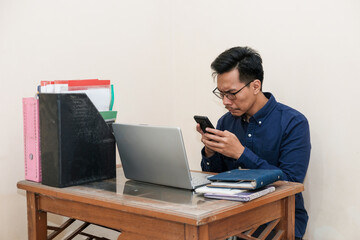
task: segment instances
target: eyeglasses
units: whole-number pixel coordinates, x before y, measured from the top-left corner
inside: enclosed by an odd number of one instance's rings
[[[233,93],[229,92],[221,92],[217,87],[212,91],[214,95],[221,99],[224,99],[225,95],[227,99],[231,100],[235,100],[236,98],[236,94],[238,93],[252,82],[253,82],[253,80],[249,82],[244,86],[237,91]]]

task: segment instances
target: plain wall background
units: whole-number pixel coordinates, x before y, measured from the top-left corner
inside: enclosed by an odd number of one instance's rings
[[[359,188],[357,184],[359,168],[359,125],[360,111],[357,94],[359,88],[360,26],[360,2],[356,0],[276,1],[150,0],[106,1],[82,0],[75,1],[15,0],[0,0],[0,85],[1,89],[0,162],[2,173],[0,177],[0,227],[0,239],[27,239],[26,201],[25,192],[16,189],[17,181],[24,179],[22,97],[34,96],[38,83],[42,80],[92,78],[110,79],[115,86],[116,99],[114,108],[119,111],[117,122],[178,126],[182,128],[191,169],[200,170],[200,152],[202,145],[192,117],[196,114],[208,115],[214,124],[225,111],[221,103],[211,92],[217,86],[211,77],[210,64],[219,53],[233,46],[249,46],[258,50],[263,58],[265,73],[263,90],[272,92],[278,101],[297,109],[306,115],[310,123],[312,147],[311,161],[305,183],[305,201],[310,217],[306,237],[317,240],[358,239],[360,224]],[[51,217],[52,221],[60,223],[59,218]]]

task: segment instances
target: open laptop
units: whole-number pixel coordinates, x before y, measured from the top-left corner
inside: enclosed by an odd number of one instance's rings
[[[164,127],[144,125],[134,125],[114,123],[112,125],[117,144],[120,157],[125,177],[129,179],[151,183],[187,189],[193,189],[211,182],[206,178],[211,175],[195,172],[190,172],[189,168],[183,140],[180,128],[174,127]]]

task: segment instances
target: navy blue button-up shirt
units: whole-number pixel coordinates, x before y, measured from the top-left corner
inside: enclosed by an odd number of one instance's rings
[[[228,112],[220,118],[216,128],[223,131],[226,130],[235,134],[245,148],[244,152],[239,159],[234,159],[215,153],[212,157],[206,158],[202,149],[202,159],[201,166],[203,171],[216,172],[222,172],[240,167],[247,169],[279,169],[283,171],[283,180],[303,183],[307,171],[311,149],[309,127],[308,122],[304,115],[297,111],[287,106],[277,102],[271,93],[264,93],[269,100],[257,113],[250,118],[248,123],[241,117],[234,117]],[[303,198],[301,193],[295,195],[295,237],[303,237],[307,226],[308,216],[304,206]]]

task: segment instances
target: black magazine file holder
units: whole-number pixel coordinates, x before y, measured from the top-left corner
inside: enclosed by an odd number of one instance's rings
[[[39,94],[40,133],[41,151],[42,184],[57,187],[64,187],[116,177],[115,138],[110,128],[86,94]]]

